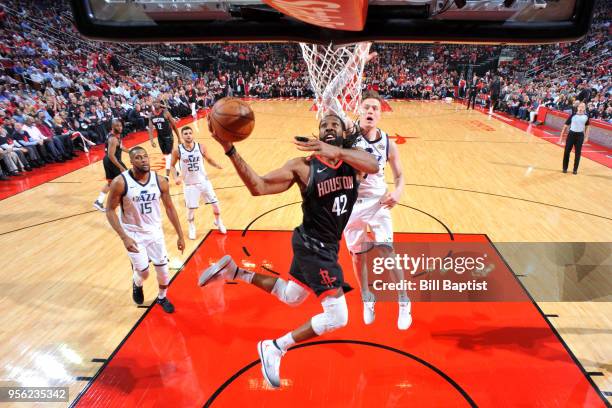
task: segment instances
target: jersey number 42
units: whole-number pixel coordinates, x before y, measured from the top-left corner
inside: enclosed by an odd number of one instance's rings
[[[347,198],[345,194],[342,195],[337,197],[335,197],[334,202],[332,208],[332,212],[336,213],[337,217],[338,216],[347,212],[346,206],[347,204]]]

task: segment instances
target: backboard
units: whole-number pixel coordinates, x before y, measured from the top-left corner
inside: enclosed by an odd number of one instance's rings
[[[326,43],[342,44],[363,41],[388,42],[426,42],[512,44],[545,43],[578,39],[586,33],[589,26],[594,0],[341,0],[227,0],[72,0],[75,22],[82,34],[91,38],[135,42],[257,42],[264,41]]]

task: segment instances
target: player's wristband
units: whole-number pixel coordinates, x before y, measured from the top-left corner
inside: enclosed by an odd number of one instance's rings
[[[236,149],[235,146],[231,145],[233,146],[227,151],[225,153],[226,156],[230,157],[236,153]]]

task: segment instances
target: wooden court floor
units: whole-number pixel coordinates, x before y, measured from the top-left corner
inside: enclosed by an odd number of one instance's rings
[[[578,175],[560,173],[562,148],[479,112],[465,110],[463,105],[437,102],[389,102],[393,112],[384,113],[380,126],[397,140],[406,179],[405,192],[400,205],[391,212],[397,232],[484,234],[512,254],[509,262],[516,274],[524,270],[522,280],[579,361],[602,391],[612,391],[612,207],[612,172],[606,167],[583,157]],[[0,202],[0,240],[4,259],[0,287],[1,327],[0,382],[24,385],[67,385],[72,400],[129,332],[146,309],[134,307],[131,299],[130,264],[119,239],[113,233],[102,214],[90,208],[103,182],[103,165],[99,162]],[[260,174],[277,167],[292,157],[300,155],[291,142],[292,136],[313,134],[317,127],[309,101],[269,101],[252,103],[256,116],[255,133],[236,148]],[[213,143],[202,119],[195,126],[198,141],[207,145],[224,169],[207,169],[221,203],[223,220],[228,229],[241,230],[264,212],[301,200],[297,188],[277,196],[251,198],[218,145]],[[197,212],[198,239],[188,242],[184,254],[177,253],[173,231],[167,220],[164,225],[171,261],[179,268],[213,226],[211,209],[204,206]],[[288,205],[253,223],[251,229],[288,231],[300,223],[300,206]],[[181,187],[172,186],[172,195],[183,224],[186,220]],[[156,292],[154,278],[145,283],[145,305],[154,299]],[[543,272],[522,264],[525,258],[535,262],[545,258],[550,261]],[[154,168],[162,168],[161,153],[146,143]]]

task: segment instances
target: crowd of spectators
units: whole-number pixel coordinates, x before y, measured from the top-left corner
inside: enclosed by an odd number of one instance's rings
[[[73,26],[67,3],[48,0],[17,0],[0,7],[0,175],[0,179],[52,162],[62,162],[75,156],[75,150],[88,151],[92,146],[104,143],[113,118],[121,118],[126,132],[145,129],[155,99],[161,98],[173,116],[178,118],[193,115],[198,108],[208,107],[223,96],[264,98],[285,97],[312,97],[307,69],[298,46],[293,44],[247,44],[165,45],[146,46],[163,55],[205,56],[192,78],[183,78],[139,57],[142,47],[84,41]],[[520,119],[529,120],[540,105],[569,112],[580,101],[586,102],[589,116],[612,122],[610,36],[610,7],[607,1],[598,1],[592,27],[587,37],[580,42],[526,47],[509,47],[459,45],[375,44],[372,49],[378,53],[377,59],[366,65],[364,87],[375,89],[385,97],[425,99],[464,98],[474,80],[481,94],[488,94],[494,77],[501,78],[499,108]],[[471,69],[479,75],[478,68],[492,61],[496,64],[479,78],[466,78]],[[514,57],[497,63],[502,51]],[[486,104],[489,98],[481,97],[482,104]]]
[[[530,47],[513,47],[515,57],[511,64],[500,64],[499,71],[503,83],[500,108],[521,119],[529,118],[529,112],[533,112],[541,105],[561,111],[572,112],[581,101],[587,103],[587,112],[591,118],[612,122],[612,102],[610,96],[612,92],[612,57],[610,50],[612,45],[610,21],[612,9],[609,2],[599,1],[596,5],[591,28],[588,34],[583,40],[572,43],[563,43]],[[529,68],[527,78],[520,78],[516,71],[520,66]]]

